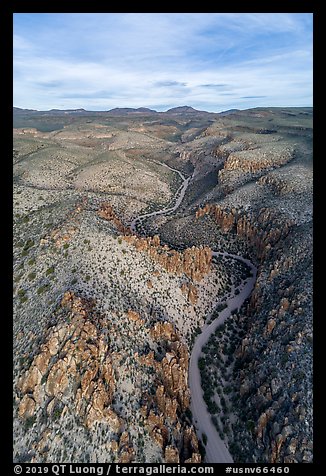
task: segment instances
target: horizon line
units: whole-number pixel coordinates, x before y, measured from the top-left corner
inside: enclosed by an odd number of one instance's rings
[[[110,112],[119,109],[129,109],[134,111],[138,111],[140,109],[147,109],[151,112],[160,113],[164,113],[174,109],[181,108],[190,108],[197,112],[204,112],[214,114],[216,113],[227,112],[231,110],[243,111],[253,109],[269,109],[292,108],[313,108],[313,105],[303,105],[291,106],[287,105],[277,106],[258,106],[246,108],[235,108],[223,109],[220,111],[208,111],[201,109],[196,109],[195,107],[186,105],[178,106],[174,106],[165,110],[159,110],[153,109],[148,106],[133,107],[125,106],[124,107],[118,106],[114,107],[110,109],[97,109],[91,110],[81,107],[62,109],[58,108],[44,109],[35,109],[26,107],[14,106],[13,104],[13,109],[17,109],[36,112],[67,111],[74,111],[97,112]]]

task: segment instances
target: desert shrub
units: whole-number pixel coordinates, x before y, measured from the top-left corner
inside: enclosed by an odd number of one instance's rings
[[[29,239],[25,242],[24,247],[23,249],[25,250],[29,250],[33,245],[34,247],[34,240],[30,239]]]
[[[36,420],[36,416],[32,416],[28,418],[27,418],[25,422],[25,426],[24,424],[26,430],[30,429],[32,427]]]
[[[52,415],[52,419],[55,421],[59,419],[63,410],[64,407],[62,407],[56,406],[53,411]]]
[[[255,424],[253,420],[248,420],[246,426],[247,426],[247,430],[251,433],[253,434],[255,430]]]
[[[205,447],[199,439],[199,443],[198,448],[202,458],[203,461],[204,459],[206,454],[206,450]]]
[[[37,295],[38,293],[39,295],[46,291],[46,290],[49,286],[48,282],[47,284],[45,284],[39,287],[37,291]]]
[[[200,370],[204,370],[205,368],[205,359],[201,357],[200,359],[199,357],[198,363],[198,367]]]
[[[46,274],[47,276],[54,273],[54,266],[49,267],[46,271]]]

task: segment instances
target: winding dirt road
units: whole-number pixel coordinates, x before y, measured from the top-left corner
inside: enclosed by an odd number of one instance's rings
[[[210,337],[221,324],[230,316],[232,311],[240,308],[243,303],[250,295],[254,286],[256,278],[256,268],[250,261],[240,256],[222,252],[213,251],[213,256],[223,256],[244,262],[251,269],[252,277],[246,279],[240,288],[240,293],[235,296],[233,286],[230,295],[226,302],[227,306],[210,325],[205,324],[200,335],[196,339],[192,351],[189,366],[189,386],[191,393],[191,409],[195,428],[198,436],[206,433],[207,438],[205,462],[210,463],[232,463],[233,460],[224,442],[220,437],[216,429],[211,420],[211,416],[204,401],[199,368],[198,367],[198,360],[202,352],[202,348],[208,341]],[[141,225],[145,219],[154,216],[173,213],[180,205],[183,199],[192,176],[187,178],[179,171],[163,163],[155,162],[179,174],[183,182],[180,186],[175,195],[175,204],[171,207],[166,207],[154,212],[146,213],[135,218],[130,225],[132,232],[136,232],[137,224]],[[207,323],[214,310],[206,318]],[[216,301],[216,305],[220,302]]]
[[[137,223],[141,225],[144,220],[152,216],[154,216],[173,213],[180,205],[184,197],[187,188],[192,177],[191,175],[187,178],[178,170],[173,168],[166,164],[155,161],[153,162],[163,166],[179,174],[179,175],[183,181],[174,196],[175,204],[171,207],[165,207],[157,211],[152,212],[140,215],[133,220],[130,224],[130,229],[134,234],[137,230]]]

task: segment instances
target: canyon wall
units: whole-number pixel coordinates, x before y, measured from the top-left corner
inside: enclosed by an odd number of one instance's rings
[[[184,274],[190,279],[195,282],[199,282],[210,271],[212,256],[212,252],[210,248],[206,246],[193,247],[188,248],[181,252],[171,249],[166,245],[162,246],[158,235],[143,238],[134,235],[130,236],[123,236],[124,240],[135,247],[137,251],[146,253],[157,263],[170,273],[179,275]]]
[[[218,205],[208,204],[196,212],[197,221],[205,215],[210,215],[223,234],[232,234],[245,241],[250,247],[252,255],[258,264],[257,279],[254,289],[242,316],[242,324],[245,334],[235,354],[235,369],[230,383],[238,396],[231,410],[239,417],[239,423],[234,433],[234,445],[239,461],[253,461],[275,463],[312,462],[312,287],[306,283],[312,283],[312,243],[311,224],[299,225],[268,208],[262,208],[250,213],[239,210],[225,208]]]

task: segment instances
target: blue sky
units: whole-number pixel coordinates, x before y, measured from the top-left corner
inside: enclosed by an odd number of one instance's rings
[[[149,107],[161,111],[174,106],[187,105],[200,109],[217,112],[232,108],[242,109],[263,106],[312,106],[312,14],[306,13],[169,13],[75,13],[52,14],[44,13],[16,13],[14,17],[14,106],[44,110],[54,108],[84,108],[90,110],[106,110],[116,107]]]

